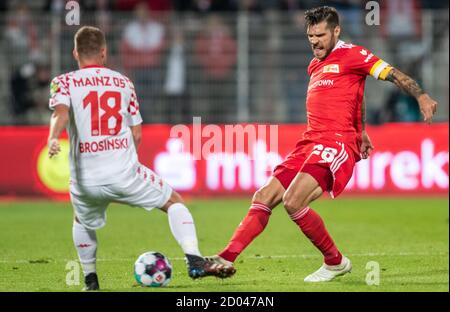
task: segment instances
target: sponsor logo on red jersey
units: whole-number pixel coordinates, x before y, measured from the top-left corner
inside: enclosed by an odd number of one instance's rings
[[[338,73],[340,72],[339,67],[339,65],[337,64],[330,64],[323,67],[323,73]]]

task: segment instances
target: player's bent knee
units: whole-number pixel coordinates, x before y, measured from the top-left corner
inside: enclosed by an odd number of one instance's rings
[[[261,203],[272,209],[276,206],[277,206],[281,199],[280,196],[272,191],[265,187],[263,187],[254,193],[252,200],[253,203]]]
[[[256,202],[266,204],[268,203],[269,199],[266,193],[263,189],[258,189],[254,194],[252,200],[252,202]]]
[[[286,191],[283,197],[283,204],[287,212],[291,214],[301,210],[309,206],[311,202],[312,202],[321,196],[323,193],[322,188],[318,187],[308,194],[300,193],[295,193],[292,191]]]
[[[179,203],[184,205],[183,199],[182,198],[180,194],[173,190],[171,195],[167,202],[160,208],[161,210],[162,211],[167,213],[170,206],[171,206],[174,204]]]
[[[170,198],[169,201],[173,203],[182,203],[184,204],[182,196],[180,194],[173,190]]]
[[[305,203],[306,201],[306,197],[304,196],[295,194],[291,192],[287,191],[283,196],[283,197],[282,201],[285,208],[288,213],[291,214],[296,212],[307,207],[309,205]]]
[[[253,195],[252,202],[260,203],[265,205],[271,209],[275,208],[281,201],[283,195],[285,190],[282,184],[274,177],[270,177],[266,184],[257,190]]]

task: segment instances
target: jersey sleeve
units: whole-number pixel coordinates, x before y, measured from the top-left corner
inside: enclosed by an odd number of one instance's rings
[[[56,77],[51,81],[50,86],[50,91],[49,108],[53,110],[56,105],[61,104],[65,105],[69,107],[70,107],[70,93],[68,83],[66,80],[64,75]]]
[[[352,70],[362,75],[369,75],[379,80],[385,80],[388,74],[391,70],[392,66],[383,60],[376,56],[368,50],[364,48],[359,46],[355,46],[351,51],[350,58],[349,62]]]
[[[128,126],[135,126],[142,123],[142,118],[139,109],[139,105],[133,83],[129,80],[128,80],[130,91],[131,91],[130,98],[128,105],[127,112],[128,112],[126,120]]]

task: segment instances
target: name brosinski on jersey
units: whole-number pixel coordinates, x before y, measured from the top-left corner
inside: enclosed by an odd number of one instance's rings
[[[74,87],[98,86],[114,86],[120,88],[125,88],[126,86],[126,80],[122,78],[113,77],[105,76],[97,76],[93,77],[82,77],[78,79],[73,78]]]
[[[80,142],[79,145],[79,152],[82,153],[92,153],[121,149],[126,149],[129,147],[129,143],[127,138],[119,139],[120,138],[117,138],[113,139],[106,139],[101,141],[85,142]]]

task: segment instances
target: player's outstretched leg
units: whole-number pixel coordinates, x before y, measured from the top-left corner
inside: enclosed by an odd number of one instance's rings
[[[180,246],[185,254],[188,268],[188,273],[191,278],[195,279],[208,276],[215,276],[221,278],[231,277],[236,271],[232,265],[219,265],[202,257],[198,247],[198,243],[194,221],[191,214],[186,206],[182,202],[181,196],[177,193],[173,191],[170,199],[162,209],[167,212],[171,231]]]
[[[305,282],[319,282],[330,281],[336,277],[347,273],[351,271],[351,264],[350,260],[342,255],[337,248],[333,240],[328,232],[322,219],[316,212],[309,207],[309,203],[321,196],[322,190],[317,181],[310,174],[301,172],[296,177],[286,192],[283,198],[284,205],[292,220],[298,225],[301,230],[320,251],[324,257],[324,263],[320,269],[305,278]]]
[[[96,256],[97,244],[96,231],[87,229],[75,219],[73,225],[73,238],[74,244],[78,254],[83,271],[85,280],[85,285],[84,290],[90,291],[91,290],[99,290],[99,284],[97,275],[96,270]]]
[[[278,179],[272,177],[263,187],[254,194],[251,206],[247,214],[239,225],[226,248],[217,255],[206,257],[209,260],[221,265],[232,265],[235,260],[243,251],[265,228],[268,223],[272,209],[278,205],[281,201],[282,196],[285,190]]]

